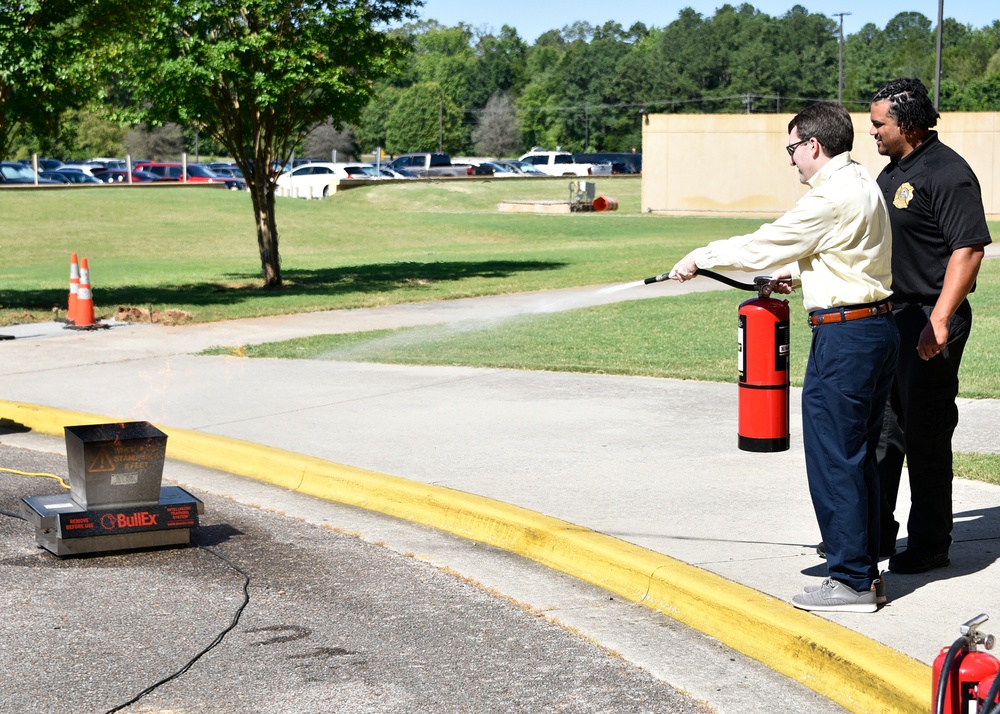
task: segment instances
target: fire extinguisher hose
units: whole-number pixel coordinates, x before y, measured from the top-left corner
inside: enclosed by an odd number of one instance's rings
[[[945,696],[950,676],[951,667],[958,653],[970,646],[970,640],[966,635],[956,640],[951,646],[944,659],[940,670],[937,689],[934,704],[934,710],[933,714],[944,714],[946,701]]]
[[[997,696],[1000,692],[1000,673],[997,673],[985,699],[985,708],[982,710],[983,714],[995,714],[1000,711],[1000,704],[993,704]]]
[[[699,269],[698,274],[718,281],[731,287],[743,290],[757,292],[759,289],[759,285],[755,284],[741,282],[707,269]],[[669,278],[669,272],[664,274],[653,276],[644,280],[645,285],[657,282],[661,282]]]

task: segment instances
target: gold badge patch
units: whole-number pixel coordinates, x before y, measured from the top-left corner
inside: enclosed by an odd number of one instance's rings
[[[900,185],[895,194],[893,202],[894,207],[901,209],[906,209],[911,201],[914,197],[915,191],[913,186],[908,182]]]

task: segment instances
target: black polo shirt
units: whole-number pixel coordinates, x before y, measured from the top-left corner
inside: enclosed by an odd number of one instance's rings
[[[937,131],[931,131],[925,141],[916,149],[901,160],[890,162],[879,175],[877,181],[887,203],[893,239],[892,251],[893,301],[935,303],[943,287],[945,273],[951,254],[960,248],[991,243],[978,180],[966,161],[956,152],[939,141]]]

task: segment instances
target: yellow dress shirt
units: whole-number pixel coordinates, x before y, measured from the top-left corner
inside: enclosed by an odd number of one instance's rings
[[[878,186],[866,169],[844,152],[830,159],[808,182],[810,190],[782,217],[750,234],[712,242],[692,253],[698,268],[728,267],[746,271],[759,271],[790,264],[794,281],[801,286],[806,311],[876,302],[891,296],[891,232],[887,208]]]

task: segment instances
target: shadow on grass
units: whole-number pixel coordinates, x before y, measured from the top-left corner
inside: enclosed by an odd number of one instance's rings
[[[246,301],[315,295],[334,296],[356,294],[389,293],[397,290],[417,288],[445,282],[456,282],[471,279],[497,279],[531,271],[551,271],[565,267],[566,263],[550,261],[513,261],[497,260],[472,262],[407,262],[364,265],[322,269],[288,269],[282,271],[284,286],[276,290],[261,290],[259,273],[229,273],[221,275],[219,281],[171,285],[150,286],[94,287],[95,301],[104,305],[165,305],[180,304],[202,306],[235,305]],[[0,290],[0,307],[11,310],[47,310],[66,304],[68,285],[66,290]]]

